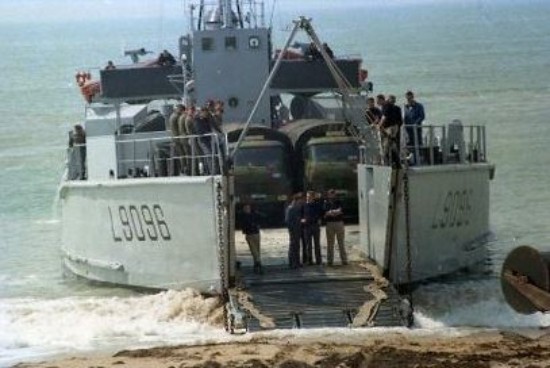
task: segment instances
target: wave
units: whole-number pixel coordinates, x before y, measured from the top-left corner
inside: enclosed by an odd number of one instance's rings
[[[129,347],[148,346],[156,344],[194,343],[226,334],[221,327],[223,315],[219,299],[214,297],[207,298],[192,290],[162,292],[158,294],[124,298],[117,297],[105,298],[66,298],[47,300],[40,300],[33,298],[0,300],[0,366],[14,361],[35,356],[59,354],[63,352],[78,352],[119,349]]]

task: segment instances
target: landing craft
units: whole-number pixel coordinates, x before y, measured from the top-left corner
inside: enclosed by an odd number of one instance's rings
[[[423,125],[421,135],[408,142],[407,147],[400,147],[400,162],[385,162],[373,158],[380,143],[364,121],[349,114],[355,102],[362,99],[361,59],[330,58],[308,18],[299,17],[277,59],[272,59],[271,30],[264,25],[263,2],[223,0],[213,5],[202,2],[190,8],[190,34],[179,38],[180,58],[168,64],[157,61],[101,70],[97,82],[86,72],[77,76],[86,101],[85,116],[86,142],[69,146],[67,174],[59,189],[62,216],[62,250],[64,266],[76,275],[107,283],[157,289],[182,289],[187,287],[222,296],[228,331],[244,324],[253,329],[337,326],[410,325],[411,310],[379,271],[379,267],[394,284],[406,284],[454,272],[482,262],[486,258],[485,237],[489,231],[489,184],[495,168],[488,162],[484,127],[457,124]],[[237,251],[234,228],[236,198],[229,163],[239,161],[239,152],[255,142],[246,139],[250,125],[276,126],[281,118],[273,113],[277,96],[285,93],[306,99],[326,91],[335,93],[342,104],[340,115],[353,126],[352,133],[360,142],[363,154],[357,171],[361,241],[352,247],[358,250],[360,260],[328,269],[320,265],[288,270],[285,252],[265,260],[265,275],[252,274],[252,268],[237,267],[245,257]],[[158,112],[164,117],[164,127],[175,102],[202,105],[211,99],[225,101],[224,123],[243,123],[242,133],[230,147],[224,135],[215,133],[177,135],[160,127]],[[300,29],[305,32],[319,52],[321,58],[283,59],[289,46]],[[340,142],[327,135],[308,139],[300,150],[315,153],[319,144]]]

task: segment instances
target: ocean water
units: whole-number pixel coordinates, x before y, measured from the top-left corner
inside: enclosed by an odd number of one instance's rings
[[[56,189],[63,170],[68,129],[83,117],[84,107],[73,77],[78,69],[101,68],[107,60],[127,62],[121,55],[124,48],[144,47],[157,51],[167,48],[175,51],[178,37],[188,30],[181,1],[123,1],[5,0],[0,6],[0,43],[4,52],[0,66],[0,368],[27,359],[39,359],[56,354],[73,354],[135,346],[230,339],[224,332],[208,324],[205,315],[213,306],[191,291],[142,294],[125,289],[97,286],[63,276],[60,258],[60,225],[55,204]],[[395,93],[402,104],[405,90],[412,89],[426,108],[429,123],[446,123],[457,117],[466,123],[487,125],[490,160],[496,164],[496,176],[491,187],[491,224],[497,239],[491,244],[494,275],[508,251],[518,245],[529,244],[550,250],[550,173],[548,169],[550,133],[550,3],[543,1],[470,0],[356,1],[342,2],[304,1],[297,5],[288,0],[275,3],[273,21],[275,43],[281,45],[287,35],[292,18],[301,14],[312,17],[320,37],[331,45],[336,54],[362,54],[376,93]],[[550,326],[549,315],[518,316],[503,301],[497,276],[425,285],[415,292],[417,326],[426,331],[447,331],[464,326],[513,328]],[[337,330],[334,339],[364,336],[348,330]]]

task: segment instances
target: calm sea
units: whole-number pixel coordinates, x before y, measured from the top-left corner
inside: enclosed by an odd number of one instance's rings
[[[128,63],[121,55],[124,48],[144,47],[157,51],[167,48],[175,51],[178,37],[186,31],[186,21],[175,12],[184,10],[182,5],[163,6],[161,1],[137,2],[151,9],[135,16],[115,8],[111,1],[52,1],[54,8],[44,6],[48,1],[8,1],[1,6],[0,41],[4,55],[0,58],[0,332],[0,366],[59,353],[75,353],[147,344],[198,341],[223,337],[224,333],[193,319],[199,298],[189,292],[142,295],[123,289],[100,287],[63,277],[59,253],[60,229],[55,202],[56,190],[64,165],[64,151],[70,126],[83,118],[84,107],[73,79],[76,69],[102,67],[108,59]],[[496,177],[491,186],[491,223],[497,239],[491,246],[496,274],[505,254],[516,245],[531,244],[550,250],[550,172],[548,168],[550,136],[550,3],[546,1],[415,1],[411,3],[354,1],[328,5],[312,0],[301,3],[298,8],[289,1],[276,4],[273,28],[279,46],[288,33],[289,20],[300,13],[311,16],[322,39],[327,41],[337,54],[362,54],[377,93],[396,93],[402,104],[404,91],[412,88],[425,106],[429,122],[445,123],[459,117],[464,123],[487,125],[490,160],[496,164]],[[418,326],[428,329],[441,329],[455,326],[522,327],[550,325],[550,317],[541,315],[525,317],[516,315],[503,303],[497,277],[427,285],[416,292]],[[85,14],[71,15],[80,3]]]

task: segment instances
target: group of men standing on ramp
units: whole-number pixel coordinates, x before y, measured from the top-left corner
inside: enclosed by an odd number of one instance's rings
[[[323,201],[321,195],[312,191],[308,191],[304,199],[302,192],[294,195],[292,201],[286,209],[285,220],[289,233],[289,247],[288,256],[290,268],[294,269],[308,265],[323,265],[320,240],[320,231],[322,223],[325,222],[326,226],[327,250],[327,265],[332,267],[334,260],[334,245],[337,240],[340,257],[343,266],[348,263],[346,250],[344,245],[345,237],[344,215],[341,202],[336,197],[336,192],[333,188],[327,192],[327,198]],[[302,251],[302,257],[300,257],[300,247]],[[315,255],[315,264],[312,260]]]

